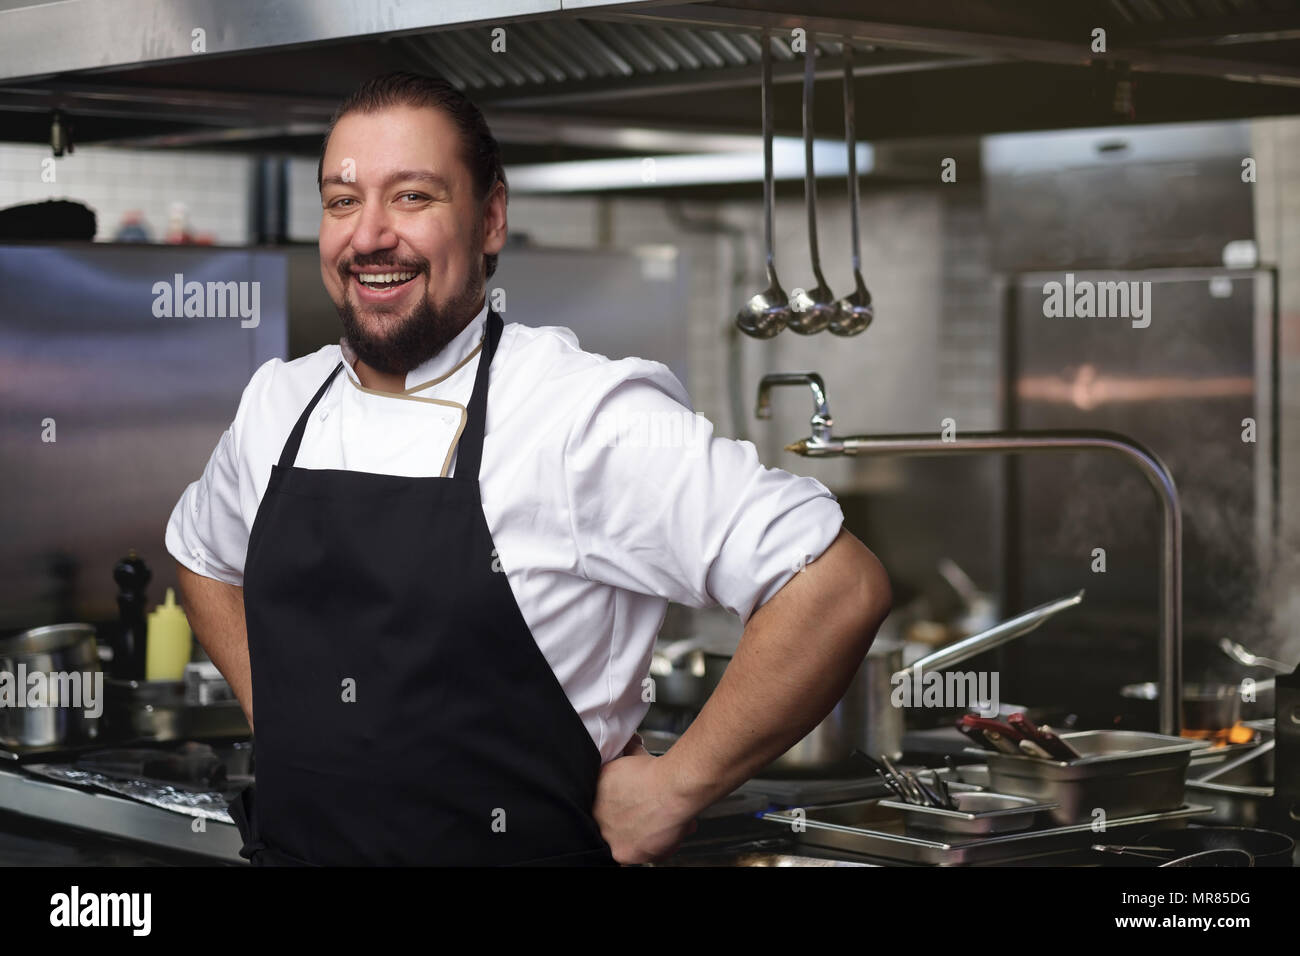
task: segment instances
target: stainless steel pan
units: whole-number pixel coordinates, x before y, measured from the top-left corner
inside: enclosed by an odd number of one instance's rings
[[[1181,725],[1185,730],[1212,733],[1227,730],[1240,721],[1272,716],[1275,707],[1274,678],[1266,678],[1250,685],[1222,683],[1185,684],[1183,688]],[[1154,723],[1157,703],[1160,695],[1158,686],[1154,681],[1125,685],[1120,692],[1123,710],[1134,719]],[[1247,700],[1247,687],[1253,694],[1253,700]]]
[[[0,640],[0,671],[5,671],[17,694],[27,695],[27,686],[17,686],[18,674],[45,674],[48,687],[58,686],[49,677],[60,674],[92,675],[100,671],[95,628],[89,624],[71,623],[34,628]],[[52,747],[89,742],[97,739],[100,728],[100,717],[87,715],[84,700],[69,702],[50,699],[47,706],[0,706],[0,744],[14,750]]]

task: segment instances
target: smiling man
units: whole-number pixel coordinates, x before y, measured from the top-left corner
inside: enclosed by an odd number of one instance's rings
[[[259,367],[200,479],[184,490],[166,532],[195,634],[232,686],[256,733],[256,782],[230,807],[255,865],[641,863],[666,857],[694,828],[694,817],[786,750],[826,715],[848,685],[890,605],[889,581],[874,556],[845,529],[835,497],[819,482],[761,466],[753,445],[717,437],[709,426],[684,430],[677,448],[623,440],[624,424],[692,414],[686,392],[662,363],[584,353],[568,329],[508,323],[488,307],[485,286],[507,237],[507,184],[496,142],[475,106],[445,81],[398,72],[369,81],[340,107],[325,137],[320,164],[322,279],[339,312],[345,336],[311,355]],[[717,690],[683,737],[663,757],[650,757],[635,732],[649,705],[644,690],[654,641],[669,602],[728,608],[746,623],[738,651]]]

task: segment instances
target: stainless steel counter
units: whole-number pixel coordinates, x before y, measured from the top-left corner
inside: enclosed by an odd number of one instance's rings
[[[190,865],[247,865],[238,854],[241,842],[235,825],[198,818],[113,795],[37,779],[12,766],[0,766],[0,865],[145,866]],[[807,781],[753,781],[701,817],[699,831],[670,859],[655,866],[907,866],[916,864],[802,843],[785,826],[758,818],[765,806],[815,805],[814,793],[823,793],[831,803],[879,796],[869,790],[876,782],[842,781],[832,787]],[[1117,865],[1082,847],[1058,846],[1016,861],[1014,865],[1092,866]],[[1212,815],[1197,816],[1195,823],[1232,823],[1267,826],[1266,821],[1240,818],[1254,800],[1223,794]],[[1188,803],[1202,803],[1204,794],[1188,792]],[[1002,865],[999,860],[980,865]]]
[[[98,846],[101,840],[120,841],[125,865],[139,865],[133,854],[161,860],[174,853],[189,854],[192,862],[245,863],[237,854],[242,843],[235,825],[202,819],[202,829],[195,831],[197,819],[110,794],[99,793],[39,780],[8,766],[0,769],[0,864],[19,865],[89,864],[76,850]],[[41,832],[48,843],[48,853],[42,853],[33,834]],[[123,865],[106,859],[99,865]]]

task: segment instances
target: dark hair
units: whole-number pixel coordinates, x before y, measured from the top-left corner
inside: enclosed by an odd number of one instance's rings
[[[471,172],[477,200],[483,201],[498,180],[508,194],[508,186],[501,158],[501,150],[478,107],[462,92],[444,78],[399,71],[375,77],[365,82],[340,105],[330,120],[322,141],[318,170],[318,190],[322,185],[324,156],[331,135],[338,121],[350,113],[372,113],[399,106],[439,109],[448,116],[461,134],[462,158]],[[498,256],[485,254],[484,259],[487,278],[494,274]]]

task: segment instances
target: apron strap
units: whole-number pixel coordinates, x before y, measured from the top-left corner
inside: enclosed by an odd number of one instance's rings
[[[502,333],[503,323],[501,317],[489,307],[483,346],[479,356],[474,387],[467,410],[467,423],[458,447],[453,477],[477,481],[479,475],[485,426],[487,390],[490,366]]]
[[[300,416],[289,436],[283,448],[279,461],[279,465],[283,470],[293,467],[305,429],[308,420],[312,411],[328,389],[333,379],[343,367],[344,362],[340,361],[322,384]]]

